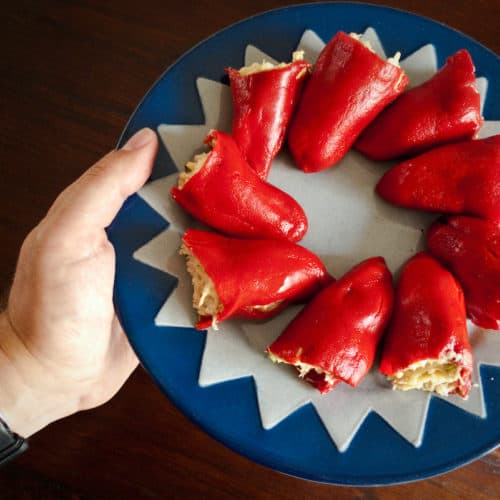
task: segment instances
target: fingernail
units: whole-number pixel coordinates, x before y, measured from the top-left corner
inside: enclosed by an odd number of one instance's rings
[[[139,149],[145,146],[149,143],[155,138],[155,134],[153,130],[149,128],[143,128],[137,132],[131,137],[130,137],[126,143],[122,148],[123,150],[130,151]]]

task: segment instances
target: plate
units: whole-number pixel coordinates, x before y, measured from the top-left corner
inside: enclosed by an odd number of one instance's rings
[[[274,426],[263,426],[254,379],[248,376],[203,387],[199,384],[200,368],[206,343],[206,333],[177,326],[157,326],[155,319],[166,300],[176,290],[177,278],[138,261],[133,254],[168,228],[170,224],[138,195],[132,195],[126,202],[108,230],[117,255],[115,302],[119,317],[142,364],[167,396],[188,416],[209,434],[240,454],[269,467],[302,478],[342,485],[371,485],[390,484],[425,478],[455,468],[491,450],[500,443],[500,368],[483,364],[480,369],[485,415],[481,418],[435,397],[429,398],[423,437],[416,447],[397,432],[378,413],[368,411],[360,422],[353,438],[342,450],[335,444],[313,405],[304,404]],[[145,96],[131,117],[120,139],[120,146],[136,131],[147,126],[157,130],[164,124],[203,125],[207,113],[199,94],[199,78],[225,84],[224,67],[242,67],[247,45],[257,47],[277,60],[287,60],[308,29],[326,42],[338,31],[363,32],[369,26],[375,30],[388,55],[400,51],[406,56],[429,44],[434,46],[439,68],[446,58],[461,48],[469,49],[475,63],[477,75],[488,79],[488,88],[484,111],[485,120],[493,120],[500,116],[500,65],[496,55],[463,34],[430,20],[398,10],[364,4],[326,3],[290,7],[264,13],[222,30],[189,51],[167,70]],[[166,148],[161,144],[151,182],[178,171]],[[185,160],[189,159],[193,151],[186,151]]]

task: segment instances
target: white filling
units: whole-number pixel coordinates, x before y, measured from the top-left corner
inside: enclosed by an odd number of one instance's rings
[[[400,65],[399,63],[401,56],[401,51],[400,53],[399,51],[395,53],[394,56],[387,58],[387,62],[397,67],[401,66]]]
[[[248,66],[241,67],[239,71],[241,76],[247,76],[259,72],[263,71],[267,71],[288,66],[291,63],[284,63],[274,64],[263,59],[262,63],[254,63]],[[300,61],[304,59],[304,51],[295,51],[292,55],[292,62]],[[298,79],[304,74],[301,72],[297,77]]]
[[[462,368],[458,363],[463,356],[450,351],[443,355],[438,359],[428,359],[419,361],[412,364],[405,369],[397,372],[389,378],[394,389],[406,390],[417,389],[433,392],[442,395],[448,395],[454,392],[460,387],[463,382],[461,374]]]
[[[317,373],[324,376],[324,380],[328,383],[334,385],[338,380],[329,372],[324,371],[320,368],[310,364],[299,361],[294,363],[290,363],[269,352],[269,357],[273,363],[281,363],[290,364],[296,367],[299,371],[299,377],[304,378],[309,371],[313,370]]]
[[[212,316],[212,327],[216,330],[218,329],[217,325],[216,316],[223,310],[223,306],[220,302],[219,298],[212,280],[207,274],[199,260],[195,257],[189,249],[183,244],[180,249],[180,254],[187,257],[187,269],[192,278],[192,282],[194,290],[192,304],[200,316]]]
[[[210,153],[206,152],[194,156],[193,161],[188,161],[185,165],[186,171],[179,174],[178,184],[178,188],[182,189],[187,182],[202,168],[209,154]]]
[[[277,308],[283,301],[284,300],[278,300],[278,301],[265,305],[258,305],[252,306],[252,309],[262,312],[269,312]]]
[[[364,40],[362,39],[363,35],[361,34],[353,33],[348,34],[353,38],[361,42],[366,47],[371,51],[375,53],[373,49],[369,40]],[[399,62],[401,57],[401,53],[399,51],[394,54],[394,56],[387,58],[387,62],[397,67],[399,67]]]

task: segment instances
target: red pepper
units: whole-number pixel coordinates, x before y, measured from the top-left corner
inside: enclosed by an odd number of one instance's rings
[[[267,179],[272,161],[278,153],[283,143],[286,130],[308,70],[310,64],[299,59],[285,66],[267,70],[263,70],[243,76],[239,70],[230,68],[225,71],[229,74],[233,103],[233,118],[232,135],[246,160],[262,179]]]
[[[421,85],[407,91],[381,113],[363,132],[354,146],[370,158],[376,160],[386,160],[417,155],[434,147],[448,143],[470,139],[474,137],[481,127],[483,122],[480,111],[480,96],[477,89],[473,62],[467,50],[460,50],[448,59],[444,67],[429,80]]]
[[[379,195],[391,203],[408,208],[457,214],[475,215],[500,222],[500,134],[483,140],[471,140],[439,147],[414,158],[403,162],[386,172],[379,182],[376,189]]]
[[[467,331],[464,298],[462,289],[451,273],[442,266],[426,252],[420,252],[408,261],[403,268],[396,290],[396,296],[391,323],[385,337],[380,366],[380,371],[391,379],[394,387],[404,390],[417,388],[434,391],[444,395],[456,393],[466,397],[471,387],[472,353]]]
[[[401,68],[385,61],[352,36],[339,32],[323,49],[302,94],[296,114],[291,123],[288,139],[289,148],[295,161],[304,172],[316,172],[332,166],[342,159],[362,131],[378,113],[401,93],[408,83],[408,79]]]
[[[246,240],[226,237],[211,232],[189,229],[183,236],[184,251],[189,257],[194,256],[201,265],[204,272],[212,282],[217,295],[218,304],[217,313],[210,316],[201,316],[196,328],[201,329],[207,328],[210,324],[221,322],[231,317],[242,317],[256,319],[264,319],[275,315],[292,302],[304,301],[331,282],[333,278],[329,275],[320,259],[307,249],[291,242],[280,240]],[[188,269],[191,267],[188,259]]]
[[[307,218],[302,208],[291,196],[272,185],[262,180],[243,158],[234,140],[228,135],[218,131],[212,131],[206,138],[205,143],[214,145],[201,168],[186,182],[182,188],[174,187],[171,192],[173,198],[187,211],[200,221],[226,234],[239,237],[252,238],[300,240],[306,232],[308,225]]]
[[[500,311],[500,228],[498,224],[483,219],[461,216],[439,218],[430,228],[427,235],[427,243],[430,253],[452,272],[463,287],[468,314],[474,323],[484,328],[493,329],[499,329]]]
[[[353,268],[340,279],[317,294],[292,321],[278,338],[268,347],[267,351],[273,361],[283,362],[294,365],[302,377],[322,393],[326,393],[341,381],[357,386],[372,366],[378,342],[390,317],[393,301],[393,292],[392,277],[382,257],[375,257],[364,261]]]

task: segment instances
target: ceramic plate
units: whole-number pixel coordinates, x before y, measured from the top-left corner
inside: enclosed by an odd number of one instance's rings
[[[108,231],[117,253],[115,301],[118,314],[141,362],[168,397],[205,431],[240,454],[274,469],[303,478],[337,484],[366,485],[389,484],[424,478],[453,469],[493,449],[500,441],[500,345],[495,333],[473,331],[476,362],[476,386],[469,402],[447,401],[434,396],[396,392],[384,387],[375,370],[359,389],[337,388],[324,399],[281,367],[272,365],[262,354],[262,348],[279,333],[280,321],[261,325],[240,324],[218,333],[194,331],[185,301],[191,291],[174,270],[179,235],[190,220],[172,212],[168,189],[173,176],[192,155],[209,127],[230,128],[230,96],[224,71],[226,67],[240,67],[247,61],[261,56],[285,62],[296,47],[302,45],[311,57],[338,31],[365,33],[376,50],[391,55],[399,50],[414,84],[432,75],[456,51],[465,47],[472,55],[483,96],[484,136],[499,132],[500,102],[500,66],[497,56],[473,40],[441,24],[402,11],[362,4],[327,3],[291,7],[264,13],[222,30],[190,50],[164,73],[139,104],[122,135],[120,146],[136,131],[146,126],[156,129],[161,137],[159,153],[150,183],[138,194],[129,198]],[[292,192],[304,204],[313,227],[318,227],[314,217],[321,208],[313,199],[332,181],[332,186],[346,186],[334,199],[341,199],[332,214],[333,235],[343,233],[340,239],[321,229],[304,244],[332,261],[330,269],[337,276],[373,251],[385,256],[394,272],[421,244],[413,233],[423,231],[430,217],[382,207],[373,194],[374,183],[388,165],[374,165],[353,152],[344,163],[324,173],[305,176],[303,191],[300,178],[288,186],[286,178],[298,178],[285,151],[276,161],[269,180]],[[377,219],[382,228],[401,228],[410,235],[408,240],[387,230],[383,237],[370,224]]]

